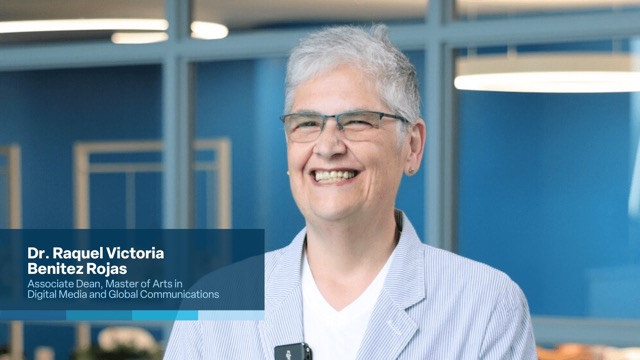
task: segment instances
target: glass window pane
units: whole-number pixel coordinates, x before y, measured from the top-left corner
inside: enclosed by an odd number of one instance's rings
[[[543,93],[460,91],[459,96],[459,172],[458,249],[461,254],[487,263],[504,271],[520,284],[527,296],[533,315],[640,319],[640,288],[638,284],[640,265],[640,93]],[[632,59],[638,60],[638,40],[621,41],[621,48],[630,51]],[[535,46],[528,49],[557,51],[563,44]],[[601,43],[564,45],[571,49],[598,47]],[[479,54],[488,49],[478,49]]]
[[[158,141],[161,136],[161,69],[158,65],[0,72],[0,108],[4,109],[0,121],[0,144],[15,144],[21,147],[23,228],[71,228],[75,227],[74,210],[74,146],[79,143],[96,143],[151,140]],[[137,213],[135,226],[141,228],[160,228],[160,208],[155,199],[161,198],[156,179],[150,179],[140,171],[124,166],[125,170],[116,170],[112,167],[104,167],[93,172],[87,196],[96,196],[90,212],[90,226],[103,228],[110,227],[125,228],[124,204],[128,195],[137,195],[138,204],[147,208],[129,208]],[[110,162],[124,165],[121,157]],[[137,173],[131,178],[126,177],[128,170]],[[127,184],[131,192],[125,191]],[[144,160],[145,165],[152,160]]]

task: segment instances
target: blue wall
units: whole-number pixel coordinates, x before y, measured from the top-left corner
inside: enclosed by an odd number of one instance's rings
[[[616,289],[613,301],[605,299],[604,288],[613,289],[602,280],[621,267],[640,265],[629,237],[629,218],[627,210],[630,173],[630,158],[636,154],[630,145],[630,94],[568,94],[564,95],[463,92],[461,98],[459,206],[459,253],[490,264],[506,272],[520,284],[527,295],[533,314],[544,315],[614,317],[640,317],[637,293],[627,285]]]

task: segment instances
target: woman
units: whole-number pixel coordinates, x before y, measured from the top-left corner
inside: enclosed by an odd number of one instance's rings
[[[504,274],[487,266],[422,244],[406,216],[393,208],[401,177],[414,175],[419,168],[426,140],[426,127],[419,114],[419,98],[415,70],[405,56],[389,42],[385,26],[374,26],[370,33],[356,27],[334,27],[315,33],[305,39],[292,51],[287,70],[285,115],[281,116],[286,132],[289,176],[293,195],[307,225],[287,247],[267,254],[265,260],[265,320],[252,322],[176,322],[166,358],[272,359],[275,346],[305,342],[311,347],[315,359],[536,359],[535,347],[526,300],[517,285]]]

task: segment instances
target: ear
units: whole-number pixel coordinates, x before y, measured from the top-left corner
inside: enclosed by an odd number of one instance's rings
[[[412,126],[409,132],[410,139],[409,140],[409,152],[407,156],[405,167],[405,174],[410,176],[414,174],[419,170],[426,142],[426,125],[423,119],[418,119]]]

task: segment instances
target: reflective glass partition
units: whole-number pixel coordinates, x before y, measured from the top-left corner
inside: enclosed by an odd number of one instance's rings
[[[156,65],[75,69],[65,69],[0,72],[0,106],[3,110],[3,115],[0,119],[0,143],[15,143],[21,147],[22,158],[23,228],[74,228],[74,147],[80,143],[100,143],[151,140],[159,140],[161,132],[160,67]],[[117,192],[114,184],[105,187],[95,202],[93,227],[106,228],[113,227],[124,228],[124,218],[116,220],[123,212],[120,206],[125,198],[125,191]],[[138,227],[159,227],[157,220],[150,220]],[[102,201],[118,202],[118,208],[112,208]],[[126,184],[124,177],[117,179],[117,184]],[[101,172],[107,178],[113,175],[106,170]],[[104,180],[96,176],[94,186]],[[101,162],[94,155],[91,160]]]
[[[77,173],[82,172],[76,165],[78,145],[103,151],[89,152],[86,159],[93,165],[91,174],[85,173],[91,187],[84,194],[88,209],[85,226],[97,228],[161,228],[161,217],[159,177],[155,176],[151,164],[159,157],[148,153],[125,157],[122,150],[135,144],[159,140],[161,136],[161,70],[159,65],[117,66],[93,68],[31,70],[0,72],[0,144],[15,144],[21,150],[22,226],[28,229],[73,229],[77,224]],[[75,322],[44,323],[26,322],[24,326],[24,347],[27,358],[34,358],[35,348],[45,346],[54,350],[56,358],[68,358],[77,344]],[[6,199],[6,159],[0,150],[0,185],[3,193],[0,200]],[[8,325],[0,327],[0,346],[9,343]],[[0,212],[4,217],[7,211],[3,208]],[[96,326],[95,335],[102,327]]]
[[[541,88],[519,92],[471,90],[458,90],[459,134],[457,250],[460,254],[485,262],[506,272],[523,288],[534,316],[547,316],[598,319],[640,319],[640,132],[640,92],[604,92],[576,93],[590,85],[584,82],[568,93],[544,93]],[[523,71],[532,71],[543,55],[554,54],[572,60],[572,68],[577,69],[583,65],[595,63],[593,57],[615,55],[628,60],[625,75],[631,79],[639,71],[640,55],[637,37],[603,41],[466,49],[459,49],[458,65],[487,57],[532,60]]]

